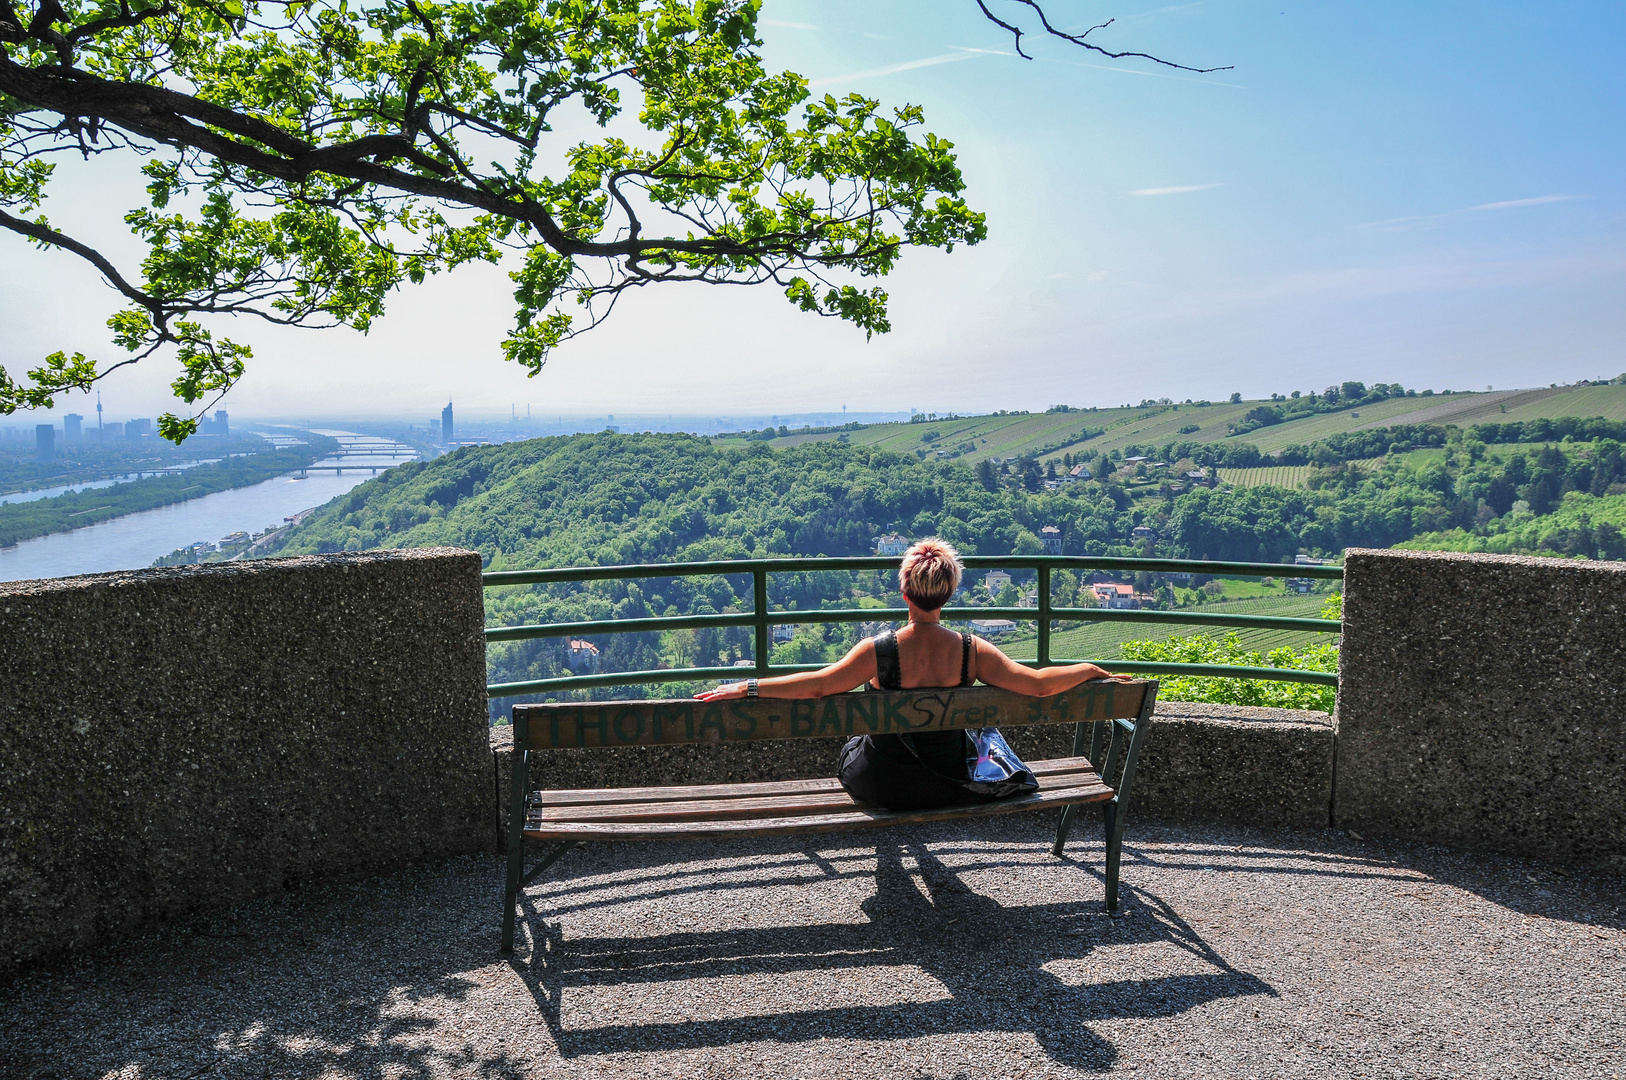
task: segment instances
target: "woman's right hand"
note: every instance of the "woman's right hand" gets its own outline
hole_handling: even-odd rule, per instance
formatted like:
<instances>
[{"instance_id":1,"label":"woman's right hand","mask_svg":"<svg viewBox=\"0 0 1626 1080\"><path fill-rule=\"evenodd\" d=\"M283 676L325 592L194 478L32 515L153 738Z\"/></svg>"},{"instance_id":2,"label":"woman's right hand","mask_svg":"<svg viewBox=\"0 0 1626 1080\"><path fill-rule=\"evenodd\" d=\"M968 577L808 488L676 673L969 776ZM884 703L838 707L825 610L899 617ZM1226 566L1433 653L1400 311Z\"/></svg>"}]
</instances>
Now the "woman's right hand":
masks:
<instances>
[{"instance_id":1,"label":"woman's right hand","mask_svg":"<svg viewBox=\"0 0 1626 1080\"><path fill-rule=\"evenodd\" d=\"M714 689L700 692L695 695L698 700L705 701L712 701L742 699L746 697L747 682L743 681L723 684Z\"/></svg>"}]
</instances>

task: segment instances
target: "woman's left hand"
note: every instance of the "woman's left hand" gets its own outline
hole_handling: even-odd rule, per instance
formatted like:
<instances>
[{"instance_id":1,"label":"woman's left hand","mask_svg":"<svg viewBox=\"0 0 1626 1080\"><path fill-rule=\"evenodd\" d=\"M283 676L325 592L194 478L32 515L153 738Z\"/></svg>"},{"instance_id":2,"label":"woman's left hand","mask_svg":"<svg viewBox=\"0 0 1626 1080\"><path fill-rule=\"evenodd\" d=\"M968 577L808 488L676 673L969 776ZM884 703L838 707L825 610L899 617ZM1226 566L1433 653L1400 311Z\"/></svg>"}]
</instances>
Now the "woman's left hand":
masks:
<instances>
[{"instance_id":1,"label":"woman's left hand","mask_svg":"<svg viewBox=\"0 0 1626 1080\"><path fill-rule=\"evenodd\" d=\"M712 690L703 691L695 695L698 700L707 701L739 699L746 697L747 684L744 680L736 682L724 684Z\"/></svg>"}]
</instances>

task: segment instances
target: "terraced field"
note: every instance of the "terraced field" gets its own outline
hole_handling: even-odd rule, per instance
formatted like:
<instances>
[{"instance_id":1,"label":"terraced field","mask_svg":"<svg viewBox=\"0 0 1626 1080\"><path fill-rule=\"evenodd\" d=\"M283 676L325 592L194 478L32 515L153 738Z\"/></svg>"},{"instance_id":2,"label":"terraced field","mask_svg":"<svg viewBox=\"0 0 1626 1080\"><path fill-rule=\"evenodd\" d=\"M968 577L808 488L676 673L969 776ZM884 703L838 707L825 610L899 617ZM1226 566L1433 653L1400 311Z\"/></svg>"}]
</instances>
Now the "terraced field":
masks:
<instances>
[{"instance_id":1,"label":"terraced field","mask_svg":"<svg viewBox=\"0 0 1626 1080\"><path fill-rule=\"evenodd\" d=\"M1484 421L1508 422L1560 416L1601 417L1617 421L1626 420L1626 385L1609 385L1574 388L1551 392L1549 396L1539 400L1509 405L1507 413L1488 414L1480 419Z\"/></svg>"},{"instance_id":2,"label":"terraced field","mask_svg":"<svg viewBox=\"0 0 1626 1080\"><path fill-rule=\"evenodd\" d=\"M1095 412L1048 413L1010 416L992 415L918 423L898 423L869 426L846 434L850 442L902 453L942 450L950 454L960 451L977 459L988 457L1014 457L1042 447L1071 441L1082 429L1108 427L1145 411L1120 409ZM836 438L835 433L809 436L793 435L772 441L778 446L788 446L807 441Z\"/></svg>"},{"instance_id":3,"label":"terraced field","mask_svg":"<svg viewBox=\"0 0 1626 1080\"><path fill-rule=\"evenodd\" d=\"M1451 422L1447 421L1416 421L1409 417L1438 408L1439 396L1427 398L1399 398L1340 412L1316 415L1257 430L1241 437L1238 441L1252 442L1266 452L1273 452L1289 445L1306 444L1331 435L1363 428L1390 426L1396 424L1418 422ZM1454 394L1444 400L1452 410L1470 407L1476 398L1482 398L1489 395Z\"/></svg>"},{"instance_id":4,"label":"terraced field","mask_svg":"<svg viewBox=\"0 0 1626 1080\"><path fill-rule=\"evenodd\" d=\"M1269 486L1296 488L1304 486L1311 472L1311 466L1282 466L1242 469L1221 468L1218 472L1219 481L1240 487Z\"/></svg>"},{"instance_id":5,"label":"terraced field","mask_svg":"<svg viewBox=\"0 0 1626 1080\"><path fill-rule=\"evenodd\" d=\"M1059 460L1063 454L1094 454L1135 444L1160 446L1182 440L1213 444L1227 439L1227 426L1264 401L1249 401L1238 404L1158 406L1020 415L986 415L919 423L891 423L865 426L848 432L789 436L771 441L776 447L845 436L849 442L905 453L924 452L977 460L988 457L1010 458L1045 449L1042 460ZM1507 422L1559 416L1600 416L1618 420L1626 419L1626 385L1450 394L1399 398L1340 412L1312 416L1249 432L1235 441L1253 443L1267 453L1352 430L1418 423L1465 425L1488 421ZM1102 434L1082 441L1071 438L1085 428L1105 428Z\"/></svg>"},{"instance_id":6,"label":"terraced field","mask_svg":"<svg viewBox=\"0 0 1626 1080\"><path fill-rule=\"evenodd\" d=\"M1056 658L1106 660L1121 658L1120 645L1129 640L1165 640L1170 637L1206 633L1220 638L1228 631L1222 627L1208 628L1186 624L1103 622L1052 632L1051 655ZM1216 613L1318 618L1326 597L1295 595L1216 603L1199 609ZM1287 645L1299 646L1332 640L1329 635L1304 631L1248 629L1236 631L1244 648L1264 652ZM1015 659L1034 659L1037 654L1036 635L1031 631L998 643L1001 649Z\"/></svg>"}]
</instances>

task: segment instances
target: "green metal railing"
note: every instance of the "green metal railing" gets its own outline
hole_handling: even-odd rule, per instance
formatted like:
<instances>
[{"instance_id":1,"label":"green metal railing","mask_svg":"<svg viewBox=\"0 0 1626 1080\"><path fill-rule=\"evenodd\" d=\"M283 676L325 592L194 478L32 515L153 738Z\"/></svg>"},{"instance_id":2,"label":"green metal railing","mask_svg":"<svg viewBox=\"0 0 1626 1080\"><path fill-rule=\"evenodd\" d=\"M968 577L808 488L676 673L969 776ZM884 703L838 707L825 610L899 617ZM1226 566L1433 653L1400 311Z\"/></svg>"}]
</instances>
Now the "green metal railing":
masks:
<instances>
[{"instance_id":1,"label":"green metal railing","mask_svg":"<svg viewBox=\"0 0 1626 1080\"><path fill-rule=\"evenodd\" d=\"M487 642L690 628L754 627L754 667L703 667L581 675L488 685L492 698L583 688L738 677L746 670L757 677L817 669L823 665L773 665L768 662L772 625L907 620L907 609L769 610L768 574L779 572L897 570L900 557L808 557L488 572L482 575L485 587L608 580L750 574L753 580L753 611L744 613L602 620L486 628ZM1021 662L1036 667L1082 662L1050 657L1051 622L1055 621L1168 623L1340 633L1339 620L1181 611L1056 607L1051 604L1050 581L1053 570L1177 573L1240 577L1277 576L1342 580L1343 567L1234 562L1071 556L969 556L962 558L966 569L1029 569L1037 571L1037 607L944 607L944 620L1002 619L1038 621L1037 660ZM1103 664L1115 671L1139 674L1170 674L1275 680L1337 686L1337 674L1282 668L1114 660Z\"/></svg>"}]
</instances>

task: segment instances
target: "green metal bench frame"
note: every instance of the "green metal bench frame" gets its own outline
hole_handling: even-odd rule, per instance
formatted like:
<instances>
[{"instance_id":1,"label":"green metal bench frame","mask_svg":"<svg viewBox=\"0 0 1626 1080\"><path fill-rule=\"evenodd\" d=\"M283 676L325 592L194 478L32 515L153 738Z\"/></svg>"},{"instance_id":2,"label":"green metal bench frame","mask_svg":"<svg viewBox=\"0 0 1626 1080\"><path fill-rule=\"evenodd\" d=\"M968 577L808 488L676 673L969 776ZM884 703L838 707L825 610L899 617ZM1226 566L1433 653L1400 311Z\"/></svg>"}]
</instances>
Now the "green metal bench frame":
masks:
<instances>
[{"instance_id":1,"label":"green metal bench frame","mask_svg":"<svg viewBox=\"0 0 1626 1080\"><path fill-rule=\"evenodd\" d=\"M763 698L709 704L687 699L517 705L511 714L514 734L501 946L504 955L512 954L520 892L583 840L634 840L761 835L803 835L1062 807L1051 854L1061 856L1081 803L1101 802L1104 816L1106 910L1118 910L1122 840L1138 756L1151 726L1158 684L1153 679L1124 682L1096 681L1048 698L1032 698L989 687L865 692L798 701ZM571 822L556 817L544 827L527 829L528 816L551 796L577 805L678 808L683 800L743 798L748 784L534 793L530 786L531 755L545 750L736 742L991 726L1007 727L1073 722L1073 759L1031 763L1042 776L1038 793L993 802L897 812L850 805L837 812L730 817L720 811L711 821L662 820L657 816L630 822ZM526 838L551 840L554 845L527 870L524 847ZM1042 771L1045 765L1067 774L1069 787L1046 792ZM789 782L777 795L791 799L795 782ZM776 785L756 785L765 798ZM830 780L819 789L829 794Z\"/></svg>"}]
</instances>

